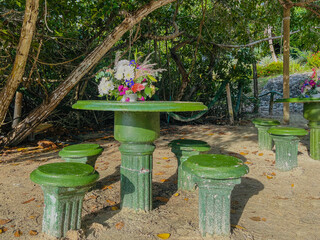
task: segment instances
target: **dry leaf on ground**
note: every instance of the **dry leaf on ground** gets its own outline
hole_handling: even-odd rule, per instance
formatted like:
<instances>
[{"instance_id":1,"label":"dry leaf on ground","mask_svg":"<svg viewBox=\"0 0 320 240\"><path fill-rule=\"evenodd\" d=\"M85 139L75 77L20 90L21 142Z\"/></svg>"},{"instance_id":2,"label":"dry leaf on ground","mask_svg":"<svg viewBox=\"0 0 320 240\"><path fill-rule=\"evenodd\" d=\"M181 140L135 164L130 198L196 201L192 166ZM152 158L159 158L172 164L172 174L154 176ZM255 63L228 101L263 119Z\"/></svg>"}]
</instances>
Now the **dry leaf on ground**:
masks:
<instances>
[{"instance_id":1,"label":"dry leaf on ground","mask_svg":"<svg viewBox=\"0 0 320 240\"><path fill-rule=\"evenodd\" d=\"M161 239L168 239L169 238L171 234L167 233L163 233L156 235Z\"/></svg>"},{"instance_id":2,"label":"dry leaf on ground","mask_svg":"<svg viewBox=\"0 0 320 240\"><path fill-rule=\"evenodd\" d=\"M14 232L14 236L17 237L19 237L23 234L22 231L18 230Z\"/></svg>"},{"instance_id":3,"label":"dry leaf on ground","mask_svg":"<svg viewBox=\"0 0 320 240\"><path fill-rule=\"evenodd\" d=\"M31 202L35 200L35 198L32 198L24 202L22 202L22 204L26 204Z\"/></svg>"},{"instance_id":4,"label":"dry leaf on ground","mask_svg":"<svg viewBox=\"0 0 320 240\"><path fill-rule=\"evenodd\" d=\"M261 221L261 218L259 217L250 217L251 220L256 221Z\"/></svg>"},{"instance_id":5,"label":"dry leaf on ground","mask_svg":"<svg viewBox=\"0 0 320 240\"><path fill-rule=\"evenodd\" d=\"M112 186L108 185L107 185L103 187L102 190L110 189L114 188Z\"/></svg>"},{"instance_id":6,"label":"dry leaf on ground","mask_svg":"<svg viewBox=\"0 0 320 240\"><path fill-rule=\"evenodd\" d=\"M233 225L232 223L231 227L237 228L238 229L245 230L247 229L238 225Z\"/></svg>"},{"instance_id":7,"label":"dry leaf on ground","mask_svg":"<svg viewBox=\"0 0 320 240\"><path fill-rule=\"evenodd\" d=\"M121 221L121 222L116 223L115 226L117 230L121 230L124 226L124 222Z\"/></svg>"},{"instance_id":8,"label":"dry leaf on ground","mask_svg":"<svg viewBox=\"0 0 320 240\"><path fill-rule=\"evenodd\" d=\"M167 179L161 179L160 182L169 182L171 180Z\"/></svg>"},{"instance_id":9,"label":"dry leaf on ground","mask_svg":"<svg viewBox=\"0 0 320 240\"><path fill-rule=\"evenodd\" d=\"M159 197L161 196L155 198L155 199L160 201L163 202L168 202L169 200L169 199L165 197Z\"/></svg>"},{"instance_id":10,"label":"dry leaf on ground","mask_svg":"<svg viewBox=\"0 0 320 240\"><path fill-rule=\"evenodd\" d=\"M0 225L3 225L12 221L11 219L0 219Z\"/></svg>"},{"instance_id":11,"label":"dry leaf on ground","mask_svg":"<svg viewBox=\"0 0 320 240\"><path fill-rule=\"evenodd\" d=\"M116 202L111 200L107 200L105 201L111 205L116 205Z\"/></svg>"},{"instance_id":12,"label":"dry leaf on ground","mask_svg":"<svg viewBox=\"0 0 320 240\"><path fill-rule=\"evenodd\" d=\"M34 236L38 234L39 233L35 230L30 230L29 233L31 236Z\"/></svg>"}]
</instances>

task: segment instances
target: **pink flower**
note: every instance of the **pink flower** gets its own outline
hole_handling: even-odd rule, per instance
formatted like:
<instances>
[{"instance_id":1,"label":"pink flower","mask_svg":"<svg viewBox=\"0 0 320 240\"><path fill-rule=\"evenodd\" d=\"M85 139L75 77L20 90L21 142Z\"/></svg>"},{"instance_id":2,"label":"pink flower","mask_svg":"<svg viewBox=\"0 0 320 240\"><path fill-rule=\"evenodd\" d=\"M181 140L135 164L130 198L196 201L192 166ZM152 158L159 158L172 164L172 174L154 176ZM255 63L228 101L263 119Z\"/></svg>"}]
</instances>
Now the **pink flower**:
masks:
<instances>
[{"instance_id":1,"label":"pink flower","mask_svg":"<svg viewBox=\"0 0 320 240\"><path fill-rule=\"evenodd\" d=\"M120 88L120 86L122 86L121 90L118 91L120 91L119 95L121 96L125 95L127 90L129 90L129 88L128 87L124 87L121 85L120 85L118 89Z\"/></svg>"},{"instance_id":2,"label":"pink flower","mask_svg":"<svg viewBox=\"0 0 320 240\"><path fill-rule=\"evenodd\" d=\"M130 102L130 98L128 96L125 100L126 102Z\"/></svg>"},{"instance_id":3,"label":"pink flower","mask_svg":"<svg viewBox=\"0 0 320 240\"><path fill-rule=\"evenodd\" d=\"M118 90L121 92L123 90L124 86L123 85L119 85Z\"/></svg>"},{"instance_id":4,"label":"pink flower","mask_svg":"<svg viewBox=\"0 0 320 240\"><path fill-rule=\"evenodd\" d=\"M142 95L142 97L137 100L144 101L145 101L145 99Z\"/></svg>"},{"instance_id":5,"label":"pink flower","mask_svg":"<svg viewBox=\"0 0 320 240\"><path fill-rule=\"evenodd\" d=\"M316 84L317 83L313 80L310 80L309 84L312 86L315 86Z\"/></svg>"}]
</instances>

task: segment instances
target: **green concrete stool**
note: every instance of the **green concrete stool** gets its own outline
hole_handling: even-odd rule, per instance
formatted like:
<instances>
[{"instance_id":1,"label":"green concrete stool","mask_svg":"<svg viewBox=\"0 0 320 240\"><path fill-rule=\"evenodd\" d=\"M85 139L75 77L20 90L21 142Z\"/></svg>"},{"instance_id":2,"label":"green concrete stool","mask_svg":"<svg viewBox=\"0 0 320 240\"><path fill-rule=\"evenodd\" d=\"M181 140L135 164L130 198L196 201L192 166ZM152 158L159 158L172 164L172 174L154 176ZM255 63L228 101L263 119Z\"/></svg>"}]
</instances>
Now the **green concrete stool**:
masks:
<instances>
[{"instance_id":1,"label":"green concrete stool","mask_svg":"<svg viewBox=\"0 0 320 240\"><path fill-rule=\"evenodd\" d=\"M195 184L190 174L182 170L182 163L188 159L188 157L195 155L199 155L201 152L205 152L210 150L210 146L205 141L188 139L178 139L170 142L169 145L171 148L171 150L175 155L178 161L178 171L177 169L178 177L178 189L181 190L185 190L190 191L195 189Z\"/></svg>"},{"instance_id":2,"label":"green concrete stool","mask_svg":"<svg viewBox=\"0 0 320 240\"><path fill-rule=\"evenodd\" d=\"M44 211L42 227L42 231L47 234L59 238L65 236L68 230L80 229L81 225L81 216L83 199L86 193L92 186L99 177L99 173L95 171L93 167L89 165L80 163L74 163L63 162L59 163L53 163L40 166L30 174L30 179L34 182L40 185L44 193Z\"/></svg>"},{"instance_id":3,"label":"green concrete stool","mask_svg":"<svg viewBox=\"0 0 320 240\"><path fill-rule=\"evenodd\" d=\"M280 123L278 120L263 118L257 118L252 121L257 129L258 129L258 137L259 149L264 150L271 150L273 146L272 141L272 139L267 131L268 131L270 127L278 125L280 125Z\"/></svg>"},{"instance_id":4,"label":"green concrete stool","mask_svg":"<svg viewBox=\"0 0 320 240\"><path fill-rule=\"evenodd\" d=\"M230 199L231 193L235 185L241 183L241 176L245 175L250 169L240 160L232 156L216 154L201 154L203 155L191 156L182 165L183 170L193 175L195 181L199 188L199 226L202 236L211 235L217 235L224 236L230 234Z\"/></svg>"},{"instance_id":5,"label":"green concrete stool","mask_svg":"<svg viewBox=\"0 0 320 240\"><path fill-rule=\"evenodd\" d=\"M71 145L63 148L59 153L60 157L67 162L76 162L81 163L88 164L94 167L97 159L101 154L103 152L103 148L98 144L74 144L76 145Z\"/></svg>"},{"instance_id":6,"label":"green concrete stool","mask_svg":"<svg viewBox=\"0 0 320 240\"><path fill-rule=\"evenodd\" d=\"M288 171L298 166L297 158L298 150L299 137L307 135L309 133L304 129L300 128L286 127L281 127L272 127L268 130L275 144L276 150L276 163L275 165L277 169L284 171Z\"/></svg>"}]
</instances>

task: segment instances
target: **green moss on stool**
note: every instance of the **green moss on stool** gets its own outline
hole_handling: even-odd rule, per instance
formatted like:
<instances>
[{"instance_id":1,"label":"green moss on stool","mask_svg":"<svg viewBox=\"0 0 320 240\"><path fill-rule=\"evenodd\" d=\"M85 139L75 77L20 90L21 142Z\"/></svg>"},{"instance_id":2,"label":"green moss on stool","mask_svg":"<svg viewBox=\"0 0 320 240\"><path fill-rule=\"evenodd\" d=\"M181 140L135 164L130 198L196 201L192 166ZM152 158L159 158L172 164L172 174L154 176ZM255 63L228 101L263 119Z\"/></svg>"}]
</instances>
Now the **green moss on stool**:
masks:
<instances>
[{"instance_id":1,"label":"green moss on stool","mask_svg":"<svg viewBox=\"0 0 320 240\"><path fill-rule=\"evenodd\" d=\"M39 167L30 174L30 179L35 183L40 184L44 193L44 211L42 227L42 231L47 234L59 238L65 236L68 230L80 229L81 225L81 216L83 199L85 194L91 187L99 177L99 175L92 166L80 163L68 163L64 162L62 163L56 163L46 164Z\"/></svg>"},{"instance_id":2,"label":"green moss on stool","mask_svg":"<svg viewBox=\"0 0 320 240\"><path fill-rule=\"evenodd\" d=\"M60 157L67 162L76 162L81 163L88 164L94 167L97 159L101 154L103 152L103 148L99 146L101 145L95 144L74 144L76 145L71 145L63 148L59 153Z\"/></svg>"},{"instance_id":3,"label":"green moss on stool","mask_svg":"<svg viewBox=\"0 0 320 240\"><path fill-rule=\"evenodd\" d=\"M249 169L241 160L231 156L216 154L203 154L201 155L189 157L182 165L183 170L193 175L196 183L199 187L199 227L203 236L210 235L230 235L230 199L231 193L235 185L241 183L241 177L247 173Z\"/></svg>"},{"instance_id":4,"label":"green moss on stool","mask_svg":"<svg viewBox=\"0 0 320 240\"><path fill-rule=\"evenodd\" d=\"M178 177L178 189L181 190L185 190L189 191L195 189L195 184L190 174L186 172L182 169L182 163L187 160L190 156L197 155L198 155L202 152L205 152L210 150L210 146L205 141L188 139L178 139L170 142L169 145L171 148L171 150L175 155L178 161L178 167L177 171Z\"/></svg>"},{"instance_id":5,"label":"green moss on stool","mask_svg":"<svg viewBox=\"0 0 320 240\"><path fill-rule=\"evenodd\" d=\"M276 151L276 163L275 165L277 169L284 171L288 171L298 166L297 156L298 152L299 137L307 135L309 133L304 129L300 128L286 127L271 127L268 131L271 135L272 138L275 143Z\"/></svg>"},{"instance_id":6,"label":"green moss on stool","mask_svg":"<svg viewBox=\"0 0 320 240\"><path fill-rule=\"evenodd\" d=\"M252 121L257 129L258 129L258 137L259 149L264 150L271 150L273 146L272 143L272 139L267 131L268 131L270 127L278 125L280 125L280 123L278 120L263 118L257 118Z\"/></svg>"}]
</instances>

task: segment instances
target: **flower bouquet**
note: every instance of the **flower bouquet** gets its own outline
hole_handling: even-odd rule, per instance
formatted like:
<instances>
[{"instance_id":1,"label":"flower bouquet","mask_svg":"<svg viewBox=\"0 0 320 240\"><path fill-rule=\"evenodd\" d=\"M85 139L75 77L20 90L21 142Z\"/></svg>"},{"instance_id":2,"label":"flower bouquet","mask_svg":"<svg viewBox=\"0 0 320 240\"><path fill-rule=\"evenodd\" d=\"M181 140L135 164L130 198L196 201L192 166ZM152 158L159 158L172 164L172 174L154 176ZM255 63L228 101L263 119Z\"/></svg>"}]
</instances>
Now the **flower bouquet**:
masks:
<instances>
[{"instance_id":1,"label":"flower bouquet","mask_svg":"<svg viewBox=\"0 0 320 240\"><path fill-rule=\"evenodd\" d=\"M150 53L140 65L139 63L139 59L135 53L135 59L130 61L128 60L118 60L118 55L116 56L115 65L114 69L103 69L97 73L95 77L97 81L100 81L98 88L100 97L105 96L109 96L119 101L127 102L139 100L144 101L147 97L151 98L155 93L157 89L154 84L158 80L154 77L156 77L157 73L164 71L164 69L154 69L155 64L149 64L149 58L151 54Z\"/></svg>"},{"instance_id":2,"label":"flower bouquet","mask_svg":"<svg viewBox=\"0 0 320 240\"><path fill-rule=\"evenodd\" d=\"M320 98L320 78L318 78L317 74L316 69L312 69L313 71L313 72L312 76L304 81L302 81L300 85L301 93L300 97L305 98L311 98L313 97Z\"/></svg>"}]
</instances>

